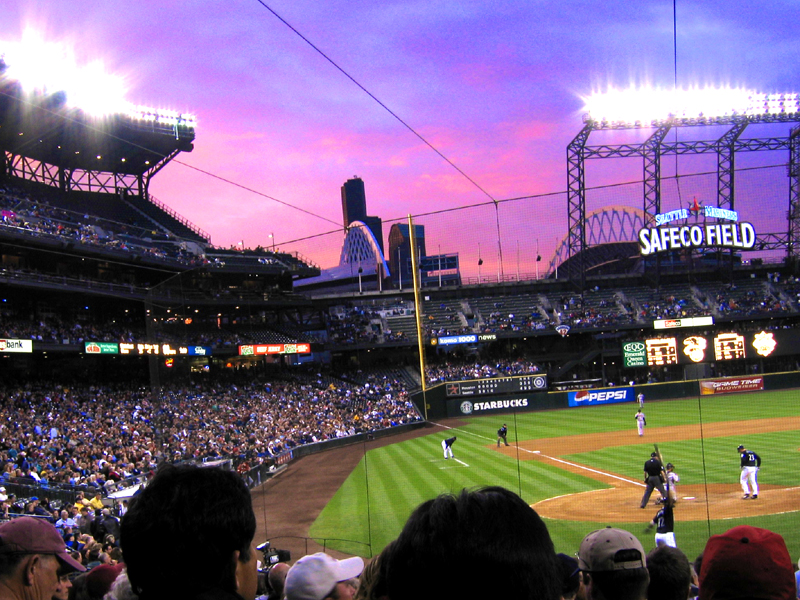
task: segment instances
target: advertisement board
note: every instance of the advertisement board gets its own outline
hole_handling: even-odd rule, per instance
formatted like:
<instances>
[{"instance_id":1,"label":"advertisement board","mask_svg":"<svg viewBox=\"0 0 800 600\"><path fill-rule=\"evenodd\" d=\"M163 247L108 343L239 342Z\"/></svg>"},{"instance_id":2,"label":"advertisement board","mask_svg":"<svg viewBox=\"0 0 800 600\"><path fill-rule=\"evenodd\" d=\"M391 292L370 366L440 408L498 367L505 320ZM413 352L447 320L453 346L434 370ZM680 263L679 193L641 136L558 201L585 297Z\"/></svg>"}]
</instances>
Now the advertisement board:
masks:
<instances>
[{"instance_id":1,"label":"advertisement board","mask_svg":"<svg viewBox=\"0 0 800 600\"><path fill-rule=\"evenodd\" d=\"M0 339L0 352L8 352L31 353L33 348L32 340L6 339Z\"/></svg>"},{"instance_id":2,"label":"advertisement board","mask_svg":"<svg viewBox=\"0 0 800 600\"><path fill-rule=\"evenodd\" d=\"M570 407L575 407L616 403L631 402L635 400L634 387L621 387L619 388L608 388L583 390L568 392L568 401Z\"/></svg>"},{"instance_id":3,"label":"advertisement board","mask_svg":"<svg viewBox=\"0 0 800 600\"><path fill-rule=\"evenodd\" d=\"M239 346L239 355L244 356L282 354L311 353L310 343L297 343L295 344L267 344L245 345Z\"/></svg>"},{"instance_id":4,"label":"advertisement board","mask_svg":"<svg viewBox=\"0 0 800 600\"><path fill-rule=\"evenodd\" d=\"M750 377L742 377L702 380L700 383L700 395L714 395L743 392L758 391L764 389L764 378L761 376L752 376Z\"/></svg>"}]
</instances>

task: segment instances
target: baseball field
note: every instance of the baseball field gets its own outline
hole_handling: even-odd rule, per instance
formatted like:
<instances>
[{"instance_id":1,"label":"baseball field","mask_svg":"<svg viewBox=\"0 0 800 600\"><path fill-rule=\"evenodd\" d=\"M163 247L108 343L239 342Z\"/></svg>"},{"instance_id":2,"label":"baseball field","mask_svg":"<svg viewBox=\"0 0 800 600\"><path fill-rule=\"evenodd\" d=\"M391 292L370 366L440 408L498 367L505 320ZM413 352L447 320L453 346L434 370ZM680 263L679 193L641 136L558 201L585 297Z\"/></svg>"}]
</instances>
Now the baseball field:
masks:
<instances>
[{"instance_id":1,"label":"baseball field","mask_svg":"<svg viewBox=\"0 0 800 600\"><path fill-rule=\"evenodd\" d=\"M710 396L646 403L647 426L643 438L637 434L634 417L637 405L628 403L538 412L515 413L440 422L430 429L430 434L367 451L313 523L308 535L341 552L372 556L395 538L414 507L437 494L488 485L501 485L519 493L546 521L557 551L573 554L586 532L608 525L624 528L636 534L648 550L654 546L653 534L643 531L658 509L653 501L660 496L656 490L645 510L638 507L644 490L642 467L657 443L665 462L672 462L679 477L675 532L678 545L692 560L701 552L709 536L743 523L771 529L783 535L794 560L800 557L800 390ZM758 453L763 460L758 476L761 489L757 500L742 500L738 444ZM440 441L457 435L453 459L444 460ZM496 431L504 422L509 426L508 446L497 447Z\"/></svg>"}]
</instances>

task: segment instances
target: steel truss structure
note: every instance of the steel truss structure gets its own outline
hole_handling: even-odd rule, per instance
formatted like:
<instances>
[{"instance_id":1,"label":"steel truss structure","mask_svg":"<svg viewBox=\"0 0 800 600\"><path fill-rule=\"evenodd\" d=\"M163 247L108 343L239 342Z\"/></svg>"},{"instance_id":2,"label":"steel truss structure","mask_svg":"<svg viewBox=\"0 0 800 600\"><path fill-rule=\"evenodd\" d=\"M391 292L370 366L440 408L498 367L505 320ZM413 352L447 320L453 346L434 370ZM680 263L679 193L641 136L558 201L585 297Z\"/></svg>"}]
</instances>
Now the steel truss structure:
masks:
<instances>
[{"instance_id":1,"label":"steel truss structure","mask_svg":"<svg viewBox=\"0 0 800 600\"><path fill-rule=\"evenodd\" d=\"M794 128L788 137L756 138L741 139L742 134L749 124L800 123L800 113L771 114L693 119L672 119L644 124L611 124L586 118L584 127L567 147L567 168L568 246L569 257L576 256L580 262L580 255L587 249L586 212L585 161L591 159L638 157L643 158L643 179L644 189L643 208L646 223L651 223L657 213L661 212L661 161L664 156L715 153L717 157L717 199L719 207L735 210L735 155L742 152L788 150L790 154L790 191L787 232L758 235L756 247L760 249L786 249L787 260L795 259L800 251L800 126ZM587 145L592 132L602 130L627 130L652 128L653 132L643 143L612 145ZM728 126L727 130L719 139L708 141L666 141L667 134L674 127L701 127L706 126ZM585 287L585 276L581 274L580 289Z\"/></svg>"},{"instance_id":2,"label":"steel truss structure","mask_svg":"<svg viewBox=\"0 0 800 600\"><path fill-rule=\"evenodd\" d=\"M136 174L66 167L52 164L5 150L3 173L9 176L44 184L59 189L64 192L79 191L109 193L114 194L122 190L146 198L150 179L176 156L181 152L176 150L161 159L142 173Z\"/></svg>"}]
</instances>

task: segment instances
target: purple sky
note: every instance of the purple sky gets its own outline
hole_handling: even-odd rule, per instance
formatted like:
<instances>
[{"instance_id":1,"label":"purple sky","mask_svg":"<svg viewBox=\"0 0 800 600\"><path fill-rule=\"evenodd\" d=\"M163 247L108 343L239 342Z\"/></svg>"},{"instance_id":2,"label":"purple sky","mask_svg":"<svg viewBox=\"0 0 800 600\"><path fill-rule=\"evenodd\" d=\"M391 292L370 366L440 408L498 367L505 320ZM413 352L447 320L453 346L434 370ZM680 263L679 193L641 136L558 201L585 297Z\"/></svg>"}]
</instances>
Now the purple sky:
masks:
<instances>
[{"instance_id":1,"label":"purple sky","mask_svg":"<svg viewBox=\"0 0 800 600\"><path fill-rule=\"evenodd\" d=\"M112 70L130 76L130 101L192 112L199 118L195 150L179 160L325 217L315 218L174 163L156 177L151 190L156 197L210 233L215 244L271 245L270 232L281 247L299 250L325 267L337 259L341 235L290 245L297 238L334 230L341 223L340 186L355 174L365 180L369 212L384 219L487 202L489 198L459 174L255 0L197 0L124 3L70 0L30 0L3 7L0 40L18 40L25 25L35 27L53 39L74 41L79 60L103 59ZM504 3L468 1L271 0L267 3L497 200L566 190L566 146L581 129L581 96L610 84L620 87L646 82L667 88L673 84L673 2L509 0ZM737 0L677 1L678 85L730 85L770 92L800 92L800 4L795 0L775 0L767 5ZM502 217L507 272L514 270L515 241L540 238L545 261L565 233L566 207L562 196L532 201ZM493 210L476 208L475 219L460 215L427 220L430 253L459 251L470 258L482 227L494 235ZM606 168L588 178L590 185L628 181L641 177L639 162ZM480 252L491 255L497 242L486 241ZM471 235L456 234L455 226L470 228ZM691 173L694 165L687 162L680 172Z\"/></svg>"}]
</instances>

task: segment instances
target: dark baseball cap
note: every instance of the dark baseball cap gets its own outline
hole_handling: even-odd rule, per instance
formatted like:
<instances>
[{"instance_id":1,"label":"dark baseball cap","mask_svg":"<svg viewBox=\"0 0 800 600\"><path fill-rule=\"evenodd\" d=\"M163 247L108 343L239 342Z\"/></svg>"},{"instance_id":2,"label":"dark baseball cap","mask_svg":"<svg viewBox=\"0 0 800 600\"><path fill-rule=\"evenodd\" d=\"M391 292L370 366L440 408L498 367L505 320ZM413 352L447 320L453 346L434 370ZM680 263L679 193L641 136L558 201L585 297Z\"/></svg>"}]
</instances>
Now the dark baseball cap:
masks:
<instances>
[{"instance_id":1,"label":"dark baseball cap","mask_svg":"<svg viewBox=\"0 0 800 600\"><path fill-rule=\"evenodd\" d=\"M45 520L33 517L19 517L0 525L0 553L42 554L55 556L62 564L71 570L86 571L85 567L71 557L61 536L53 525Z\"/></svg>"},{"instance_id":2,"label":"dark baseball cap","mask_svg":"<svg viewBox=\"0 0 800 600\"><path fill-rule=\"evenodd\" d=\"M745 449L745 446L743 445L739 445L736 449L740 451Z\"/></svg>"}]
</instances>

